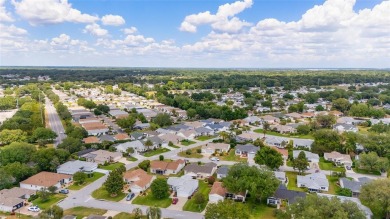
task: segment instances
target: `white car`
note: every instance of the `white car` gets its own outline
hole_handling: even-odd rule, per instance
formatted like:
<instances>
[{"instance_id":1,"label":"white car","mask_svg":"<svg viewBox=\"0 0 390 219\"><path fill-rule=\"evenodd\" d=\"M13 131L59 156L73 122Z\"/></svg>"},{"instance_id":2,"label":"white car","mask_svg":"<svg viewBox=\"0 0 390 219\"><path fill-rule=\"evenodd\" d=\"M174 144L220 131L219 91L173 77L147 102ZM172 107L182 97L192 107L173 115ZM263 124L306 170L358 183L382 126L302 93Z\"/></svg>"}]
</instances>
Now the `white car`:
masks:
<instances>
[{"instance_id":1,"label":"white car","mask_svg":"<svg viewBox=\"0 0 390 219\"><path fill-rule=\"evenodd\" d=\"M211 160L212 161L219 161L220 159L216 157L212 157Z\"/></svg>"},{"instance_id":2,"label":"white car","mask_svg":"<svg viewBox=\"0 0 390 219\"><path fill-rule=\"evenodd\" d=\"M31 206L27 209L30 211L35 212L39 212L40 210L41 209L37 206Z\"/></svg>"}]
</instances>

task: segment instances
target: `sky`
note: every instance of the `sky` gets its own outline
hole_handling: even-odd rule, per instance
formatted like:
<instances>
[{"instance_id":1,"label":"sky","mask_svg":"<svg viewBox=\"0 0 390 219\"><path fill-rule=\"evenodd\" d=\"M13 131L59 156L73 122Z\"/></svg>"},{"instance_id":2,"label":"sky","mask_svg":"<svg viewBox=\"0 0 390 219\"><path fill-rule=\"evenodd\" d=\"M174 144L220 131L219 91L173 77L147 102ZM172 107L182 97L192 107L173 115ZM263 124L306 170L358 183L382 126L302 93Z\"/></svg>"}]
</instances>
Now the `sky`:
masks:
<instances>
[{"instance_id":1,"label":"sky","mask_svg":"<svg viewBox=\"0 0 390 219\"><path fill-rule=\"evenodd\" d=\"M390 0L159 0L0 0L0 66L104 66L127 67L175 67L208 68L390 68Z\"/></svg>"}]
</instances>

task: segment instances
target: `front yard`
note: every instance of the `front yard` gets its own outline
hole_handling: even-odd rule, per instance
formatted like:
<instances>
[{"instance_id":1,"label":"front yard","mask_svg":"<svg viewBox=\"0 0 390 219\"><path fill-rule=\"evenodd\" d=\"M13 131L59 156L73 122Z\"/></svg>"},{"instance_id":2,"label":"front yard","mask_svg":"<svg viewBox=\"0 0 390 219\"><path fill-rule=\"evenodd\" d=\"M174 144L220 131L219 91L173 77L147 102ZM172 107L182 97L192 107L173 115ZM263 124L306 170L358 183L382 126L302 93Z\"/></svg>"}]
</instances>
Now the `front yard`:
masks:
<instances>
[{"instance_id":1,"label":"front yard","mask_svg":"<svg viewBox=\"0 0 390 219\"><path fill-rule=\"evenodd\" d=\"M265 134L270 135L284 137L296 138L303 139L314 139L314 137L310 134L305 135L295 134L283 134L273 131L269 130L265 132L267 133ZM262 129L257 129L255 130L254 131L254 132L262 134L264 134L264 130Z\"/></svg>"},{"instance_id":2,"label":"front yard","mask_svg":"<svg viewBox=\"0 0 390 219\"><path fill-rule=\"evenodd\" d=\"M249 208L250 216L251 214L251 219L256 219L260 218L265 219L275 219L274 212L276 208L273 208L266 205L266 203L259 203L255 201L254 197L247 197L245 205Z\"/></svg>"},{"instance_id":3,"label":"front yard","mask_svg":"<svg viewBox=\"0 0 390 219\"><path fill-rule=\"evenodd\" d=\"M117 162L118 163L114 163L104 166L106 165L99 165L99 168L102 169L111 171L117 169L119 167L124 165L123 163Z\"/></svg>"},{"instance_id":4,"label":"front yard","mask_svg":"<svg viewBox=\"0 0 390 219\"><path fill-rule=\"evenodd\" d=\"M101 187L93 192L92 195L93 198L97 199L101 199L111 201L117 202L125 198L126 196L126 194L122 192L120 192L117 196L113 197L108 193L104 187L103 185L102 187Z\"/></svg>"},{"instance_id":5,"label":"front yard","mask_svg":"<svg viewBox=\"0 0 390 219\"><path fill-rule=\"evenodd\" d=\"M354 170L353 171L357 173L364 174L380 175L382 174L378 171L372 171L365 169L363 169L356 167L352 169Z\"/></svg>"},{"instance_id":6,"label":"front yard","mask_svg":"<svg viewBox=\"0 0 390 219\"><path fill-rule=\"evenodd\" d=\"M223 156L219 156L220 160L229 161L242 162L246 162L247 160L247 159L239 157L241 156L236 156L235 154L235 150L233 149L231 149L228 154Z\"/></svg>"},{"instance_id":7,"label":"front yard","mask_svg":"<svg viewBox=\"0 0 390 219\"><path fill-rule=\"evenodd\" d=\"M196 140L203 141L209 140L214 138L217 136L200 136L196 138Z\"/></svg>"},{"instance_id":8,"label":"front yard","mask_svg":"<svg viewBox=\"0 0 390 219\"><path fill-rule=\"evenodd\" d=\"M149 157L163 153L170 151L169 149L165 148L158 148L158 149L145 152L143 155L143 156L148 157Z\"/></svg>"},{"instance_id":9,"label":"front yard","mask_svg":"<svg viewBox=\"0 0 390 219\"><path fill-rule=\"evenodd\" d=\"M104 176L104 174L103 173L95 172L94 172L92 177L87 178L84 184L78 185L74 183L70 186L69 185L68 189L73 190L79 190L84 187L95 181L100 178Z\"/></svg>"},{"instance_id":10,"label":"front yard","mask_svg":"<svg viewBox=\"0 0 390 219\"><path fill-rule=\"evenodd\" d=\"M132 156L130 156L125 159L128 161L132 161L133 162L138 160L138 159Z\"/></svg>"},{"instance_id":11,"label":"front yard","mask_svg":"<svg viewBox=\"0 0 390 219\"><path fill-rule=\"evenodd\" d=\"M107 211L107 210L91 208L81 207L73 207L75 208L68 209L64 211L64 215L76 215L77 219L81 219L90 215L102 215L106 213Z\"/></svg>"},{"instance_id":12,"label":"front yard","mask_svg":"<svg viewBox=\"0 0 390 219\"><path fill-rule=\"evenodd\" d=\"M344 171L344 167L339 167L334 165L334 163L326 160L322 157L320 159L319 166L321 170L325 170L341 172Z\"/></svg>"},{"instance_id":13,"label":"front yard","mask_svg":"<svg viewBox=\"0 0 390 219\"><path fill-rule=\"evenodd\" d=\"M300 191L305 192L305 188L301 188L297 187L297 177L298 173L296 172L286 172L286 176L288 179L288 183L287 187L289 190Z\"/></svg>"},{"instance_id":14,"label":"front yard","mask_svg":"<svg viewBox=\"0 0 390 219\"><path fill-rule=\"evenodd\" d=\"M40 197L33 201L33 204L38 206L39 208L43 210L48 209L53 205L54 205L60 201L61 200L67 197L63 194L53 194L52 196L51 194L48 200L44 202L42 201L41 197Z\"/></svg>"},{"instance_id":15,"label":"front yard","mask_svg":"<svg viewBox=\"0 0 390 219\"><path fill-rule=\"evenodd\" d=\"M113 219L130 219L134 218L134 215L129 213L123 212L122 212L118 214L113 217ZM143 219L147 219L147 216L143 215L140 217ZM147 212L143 212L144 214Z\"/></svg>"},{"instance_id":16,"label":"front yard","mask_svg":"<svg viewBox=\"0 0 390 219\"><path fill-rule=\"evenodd\" d=\"M192 144L195 144L196 142L189 140L182 140L181 143L183 146L188 146Z\"/></svg>"},{"instance_id":17,"label":"front yard","mask_svg":"<svg viewBox=\"0 0 390 219\"><path fill-rule=\"evenodd\" d=\"M147 190L146 191L146 195L138 195L132 202L132 204L145 205L150 206L154 206L162 208L166 208L170 206L172 201L172 199L170 198L160 199L156 199L152 194L151 190L149 189Z\"/></svg>"},{"instance_id":18,"label":"front yard","mask_svg":"<svg viewBox=\"0 0 390 219\"><path fill-rule=\"evenodd\" d=\"M208 200L208 196L210 192L211 188L212 187L209 187L208 183L204 182L203 180L199 180L199 187L197 193L202 193L206 201L201 205L196 204L194 198L188 200L183 207L184 212L185 211L198 212L202 212L205 208L207 204Z\"/></svg>"},{"instance_id":19,"label":"front yard","mask_svg":"<svg viewBox=\"0 0 390 219\"><path fill-rule=\"evenodd\" d=\"M200 153L198 153L198 149L201 149L201 146L198 147L197 147L190 149L184 150L184 147L181 152L178 153L178 157L179 156L187 158L201 158L204 156Z\"/></svg>"}]
</instances>

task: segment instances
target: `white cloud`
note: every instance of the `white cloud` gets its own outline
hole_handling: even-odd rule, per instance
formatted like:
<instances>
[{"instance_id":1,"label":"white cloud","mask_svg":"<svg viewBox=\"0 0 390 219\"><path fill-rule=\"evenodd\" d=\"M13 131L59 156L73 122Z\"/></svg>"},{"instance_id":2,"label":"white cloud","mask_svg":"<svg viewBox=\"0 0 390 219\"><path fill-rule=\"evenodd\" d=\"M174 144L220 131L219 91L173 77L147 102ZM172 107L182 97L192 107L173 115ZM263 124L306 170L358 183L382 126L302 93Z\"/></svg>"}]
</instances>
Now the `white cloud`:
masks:
<instances>
[{"instance_id":1,"label":"white cloud","mask_svg":"<svg viewBox=\"0 0 390 219\"><path fill-rule=\"evenodd\" d=\"M213 29L217 31L228 32L236 32L240 31L243 27L252 25L245 21L241 21L240 19L234 16L244 11L247 8L251 7L253 3L252 0L245 0L243 1L237 1L230 4L226 4L219 6L218 10L216 14L212 14L208 11L190 15L186 16L179 29L186 32L191 32L193 33L197 31L197 26L206 24L210 24Z\"/></svg>"},{"instance_id":2,"label":"white cloud","mask_svg":"<svg viewBox=\"0 0 390 219\"><path fill-rule=\"evenodd\" d=\"M136 27L129 27L131 28L126 28L122 29L123 33L128 35L136 33L138 31Z\"/></svg>"},{"instance_id":3,"label":"white cloud","mask_svg":"<svg viewBox=\"0 0 390 219\"><path fill-rule=\"evenodd\" d=\"M98 24L95 23L93 24L86 25L86 26L83 31L85 32L83 33L89 33L95 36L102 37L106 36L108 35L108 31L105 29L101 28Z\"/></svg>"},{"instance_id":4,"label":"white cloud","mask_svg":"<svg viewBox=\"0 0 390 219\"><path fill-rule=\"evenodd\" d=\"M6 0L0 0L0 22L12 22L15 20L12 17L11 13L7 11L5 5L4 7L5 1Z\"/></svg>"},{"instance_id":5,"label":"white cloud","mask_svg":"<svg viewBox=\"0 0 390 219\"><path fill-rule=\"evenodd\" d=\"M103 16L101 20L102 20L103 25L117 26L121 26L121 25L125 24L125 20L121 16L117 15L110 15L112 14Z\"/></svg>"},{"instance_id":6,"label":"white cloud","mask_svg":"<svg viewBox=\"0 0 390 219\"><path fill-rule=\"evenodd\" d=\"M67 22L82 23L92 23L100 19L96 16L86 14L82 14L79 10L72 8L72 5L66 0L23 0L19 1L15 0L12 0L12 4L16 7L15 8L16 13L33 25L40 24L51 24Z\"/></svg>"}]
</instances>

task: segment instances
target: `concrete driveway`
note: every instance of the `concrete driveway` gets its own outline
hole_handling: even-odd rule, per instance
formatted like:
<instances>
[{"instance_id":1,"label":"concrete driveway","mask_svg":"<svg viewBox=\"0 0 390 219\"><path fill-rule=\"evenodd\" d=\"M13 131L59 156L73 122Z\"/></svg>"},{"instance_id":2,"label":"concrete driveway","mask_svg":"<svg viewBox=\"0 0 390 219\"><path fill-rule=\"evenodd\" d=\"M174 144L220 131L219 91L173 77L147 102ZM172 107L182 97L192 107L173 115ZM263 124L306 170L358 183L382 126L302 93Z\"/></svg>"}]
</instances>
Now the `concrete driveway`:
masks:
<instances>
[{"instance_id":1,"label":"concrete driveway","mask_svg":"<svg viewBox=\"0 0 390 219\"><path fill-rule=\"evenodd\" d=\"M188 198L180 197L176 197L178 198L178 202L174 205L175 204L171 204L167 209L180 211L184 208L183 207L188 200ZM173 196L172 198L174 198Z\"/></svg>"}]
</instances>

